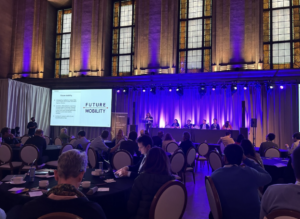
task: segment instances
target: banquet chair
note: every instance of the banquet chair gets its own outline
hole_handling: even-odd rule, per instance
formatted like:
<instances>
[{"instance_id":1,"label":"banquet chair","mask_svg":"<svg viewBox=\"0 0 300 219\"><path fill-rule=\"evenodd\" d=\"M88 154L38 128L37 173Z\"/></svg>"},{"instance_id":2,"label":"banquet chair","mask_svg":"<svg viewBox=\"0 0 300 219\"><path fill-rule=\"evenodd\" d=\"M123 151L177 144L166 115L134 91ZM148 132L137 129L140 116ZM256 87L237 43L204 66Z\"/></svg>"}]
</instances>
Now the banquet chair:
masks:
<instances>
[{"instance_id":1,"label":"banquet chair","mask_svg":"<svg viewBox=\"0 0 300 219\"><path fill-rule=\"evenodd\" d=\"M281 156L280 151L276 148L269 148L265 151L264 156L264 157L273 158L275 157L280 158Z\"/></svg>"},{"instance_id":2,"label":"banquet chair","mask_svg":"<svg viewBox=\"0 0 300 219\"><path fill-rule=\"evenodd\" d=\"M50 143L50 137L45 135L44 137L46 141L46 144L49 145Z\"/></svg>"},{"instance_id":3,"label":"banquet chair","mask_svg":"<svg viewBox=\"0 0 300 219\"><path fill-rule=\"evenodd\" d=\"M68 144L64 146L63 146L60 151L59 156L63 153L73 149L73 146L69 144ZM52 161L46 162L47 167L48 166L57 168L58 164L58 160L54 160L56 161Z\"/></svg>"},{"instance_id":4,"label":"banquet chair","mask_svg":"<svg viewBox=\"0 0 300 219\"><path fill-rule=\"evenodd\" d=\"M220 154L214 151L212 151L208 156L208 161L212 169L212 171L216 171L215 170L222 167L223 166L223 162Z\"/></svg>"},{"instance_id":5,"label":"banquet chair","mask_svg":"<svg viewBox=\"0 0 300 219\"><path fill-rule=\"evenodd\" d=\"M171 156L170 161L170 166L171 172L176 179L184 181L183 177L184 178L185 177L182 172L185 166L186 160L185 162L185 157L182 151L177 151Z\"/></svg>"},{"instance_id":6,"label":"banquet chair","mask_svg":"<svg viewBox=\"0 0 300 219\"><path fill-rule=\"evenodd\" d=\"M203 167L206 161L207 163L208 168L209 170L209 165L208 163L207 156L209 152L209 145L206 143L201 143L198 147L197 149L198 153L198 155L196 159L197 163L200 162L200 168L203 163Z\"/></svg>"},{"instance_id":7,"label":"banquet chair","mask_svg":"<svg viewBox=\"0 0 300 219\"><path fill-rule=\"evenodd\" d=\"M88 163L91 169L92 167L92 169L96 168L97 162L97 157L98 157L96 152L94 148L90 147L89 146L88 153Z\"/></svg>"},{"instance_id":8,"label":"banquet chair","mask_svg":"<svg viewBox=\"0 0 300 219\"><path fill-rule=\"evenodd\" d=\"M25 135L23 136L22 136L20 140L21 140L21 144L23 144L23 146L30 137L29 135Z\"/></svg>"},{"instance_id":9,"label":"banquet chair","mask_svg":"<svg viewBox=\"0 0 300 219\"><path fill-rule=\"evenodd\" d=\"M174 180L166 183L160 188L154 197L152 202L151 205L149 215L149 219L181 219L185 211L187 203L187 191L184 185L180 182L176 180Z\"/></svg>"},{"instance_id":10,"label":"banquet chair","mask_svg":"<svg viewBox=\"0 0 300 219\"><path fill-rule=\"evenodd\" d=\"M186 179L185 175L187 172L191 172L193 176L194 183L195 185L195 165L196 153L196 149L193 147L191 147L188 151L186 155L186 163L185 167L183 171L184 177L184 182L185 184L185 179Z\"/></svg>"},{"instance_id":11,"label":"banquet chair","mask_svg":"<svg viewBox=\"0 0 300 219\"><path fill-rule=\"evenodd\" d=\"M133 160L132 156L128 151L124 150L119 150L121 151L117 151L112 157L112 162L111 162L113 169L118 170L121 168L123 168L125 166L129 166L133 164Z\"/></svg>"},{"instance_id":12,"label":"banquet chair","mask_svg":"<svg viewBox=\"0 0 300 219\"><path fill-rule=\"evenodd\" d=\"M300 217L300 212L298 211L286 209L278 209L280 210L275 210L271 212L271 213L264 217L264 219L299 219Z\"/></svg>"},{"instance_id":13,"label":"banquet chair","mask_svg":"<svg viewBox=\"0 0 300 219\"><path fill-rule=\"evenodd\" d=\"M82 218L73 214L64 212L57 212L53 213L50 213L40 217L37 219L82 219Z\"/></svg>"},{"instance_id":14,"label":"banquet chair","mask_svg":"<svg viewBox=\"0 0 300 219\"><path fill-rule=\"evenodd\" d=\"M73 145L73 143L78 139L73 138L75 139L70 139L72 140L68 143L72 145Z\"/></svg>"},{"instance_id":15,"label":"banquet chair","mask_svg":"<svg viewBox=\"0 0 300 219\"><path fill-rule=\"evenodd\" d=\"M222 219L222 209L220 199L212 179L208 176L206 176L205 179L205 185L208 199L210 208L214 219Z\"/></svg>"},{"instance_id":16,"label":"banquet chair","mask_svg":"<svg viewBox=\"0 0 300 219\"><path fill-rule=\"evenodd\" d=\"M54 142L54 144L58 146L62 146L62 142L60 138L58 137L57 137Z\"/></svg>"},{"instance_id":17,"label":"banquet chair","mask_svg":"<svg viewBox=\"0 0 300 219\"><path fill-rule=\"evenodd\" d=\"M2 177L2 170L10 170L11 172L11 174L13 174L13 170L22 166L22 162L11 162L13 155L12 149L9 144L3 143L0 146L0 180Z\"/></svg>"},{"instance_id":18,"label":"banquet chair","mask_svg":"<svg viewBox=\"0 0 300 219\"><path fill-rule=\"evenodd\" d=\"M90 142L86 144L83 148L85 150L86 154L88 154L88 150L90 147L91 143Z\"/></svg>"},{"instance_id":19,"label":"banquet chair","mask_svg":"<svg viewBox=\"0 0 300 219\"><path fill-rule=\"evenodd\" d=\"M223 154L224 152L225 146L223 142L222 143L221 141L220 146L221 151L219 153Z\"/></svg>"},{"instance_id":20,"label":"banquet chair","mask_svg":"<svg viewBox=\"0 0 300 219\"><path fill-rule=\"evenodd\" d=\"M167 144L166 148L166 152L173 153L178 149L178 144L175 142L171 142Z\"/></svg>"},{"instance_id":21,"label":"banquet chair","mask_svg":"<svg viewBox=\"0 0 300 219\"><path fill-rule=\"evenodd\" d=\"M27 144L23 146L20 151L20 156L22 163L22 164L19 170L19 173L23 171L28 171L31 167L32 166L39 170L41 168L46 164L38 165L37 161L39 157L39 150L35 145L31 144Z\"/></svg>"}]
</instances>

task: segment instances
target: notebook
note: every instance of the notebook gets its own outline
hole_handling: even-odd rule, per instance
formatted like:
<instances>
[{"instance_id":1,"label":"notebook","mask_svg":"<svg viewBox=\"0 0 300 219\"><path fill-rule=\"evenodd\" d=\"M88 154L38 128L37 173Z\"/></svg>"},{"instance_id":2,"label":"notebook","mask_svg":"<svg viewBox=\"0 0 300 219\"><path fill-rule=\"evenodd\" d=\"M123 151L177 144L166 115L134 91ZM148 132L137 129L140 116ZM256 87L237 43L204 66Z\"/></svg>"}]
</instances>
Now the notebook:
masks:
<instances>
[{"instance_id":1,"label":"notebook","mask_svg":"<svg viewBox=\"0 0 300 219\"><path fill-rule=\"evenodd\" d=\"M23 181L26 176L26 174L22 174L20 175L8 175L3 179L2 180L3 182L10 181L11 181L12 178L17 177L23 177Z\"/></svg>"}]
</instances>

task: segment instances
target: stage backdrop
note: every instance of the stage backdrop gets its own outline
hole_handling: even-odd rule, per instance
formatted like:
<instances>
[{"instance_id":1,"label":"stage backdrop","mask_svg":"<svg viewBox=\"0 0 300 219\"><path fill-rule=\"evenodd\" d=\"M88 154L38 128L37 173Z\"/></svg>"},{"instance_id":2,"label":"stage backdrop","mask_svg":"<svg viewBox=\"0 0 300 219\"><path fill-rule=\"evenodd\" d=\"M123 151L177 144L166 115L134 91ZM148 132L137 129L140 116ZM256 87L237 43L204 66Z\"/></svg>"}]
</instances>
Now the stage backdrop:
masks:
<instances>
[{"instance_id":1,"label":"stage backdrop","mask_svg":"<svg viewBox=\"0 0 300 219\"><path fill-rule=\"evenodd\" d=\"M184 88L184 93L180 97L176 92L174 87L172 93L167 89L161 90L157 87L156 94L151 93L149 89L144 93L140 88L136 91L130 89L128 94L122 93L114 93L115 103L115 107L112 108L117 112L127 112L130 119L130 125L132 122L133 102L136 102L136 122L139 126L139 130L144 129L144 125L142 121L148 111L154 117L154 126L163 127L169 124L172 124L174 119L177 118L181 126L185 124L187 119L191 119L197 125L201 124L203 119L207 119L207 123L211 124L214 118L218 119L219 124L223 125L225 121L229 120L235 130L239 130L242 124L242 101L246 101L246 126L249 131L249 138L252 142L251 118L257 118L256 143L259 146L261 142L265 141L265 136L270 132L275 133L276 137L275 141L282 149L286 143L291 144L292 137L293 133L299 131L298 124L298 89L297 85L285 85L284 89L280 89L277 85L274 90L267 91L266 86L251 86L245 91L243 86L239 86L236 92L232 93L230 85L225 90L218 86L214 92L211 87L207 87L207 91L205 95L201 96L198 91L198 87Z\"/></svg>"},{"instance_id":2,"label":"stage backdrop","mask_svg":"<svg viewBox=\"0 0 300 219\"><path fill-rule=\"evenodd\" d=\"M49 121L50 111L50 89L32 85L24 83L9 79L0 79L0 122L1 128L6 127L13 128L19 125L20 129L20 134L23 135L28 133L27 124L34 115L38 124L38 128L43 129L45 134L48 135L50 134L50 125Z\"/></svg>"}]
</instances>

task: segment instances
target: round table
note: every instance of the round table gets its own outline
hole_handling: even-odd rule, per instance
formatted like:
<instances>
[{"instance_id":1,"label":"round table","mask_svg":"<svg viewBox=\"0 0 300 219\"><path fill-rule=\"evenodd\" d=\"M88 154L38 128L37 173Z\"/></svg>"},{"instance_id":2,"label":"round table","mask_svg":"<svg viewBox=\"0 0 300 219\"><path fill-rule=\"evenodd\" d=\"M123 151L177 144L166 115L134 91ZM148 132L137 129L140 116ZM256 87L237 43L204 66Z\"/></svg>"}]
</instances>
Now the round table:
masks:
<instances>
[{"instance_id":1,"label":"round table","mask_svg":"<svg viewBox=\"0 0 300 219\"><path fill-rule=\"evenodd\" d=\"M97 202L103 209L108 219L130 218L127 212L127 204L134 179L128 178L119 178L113 183L108 183L104 184L104 179L100 179L100 177L96 177L91 175L91 169L87 169L87 170L84 176L83 181L91 181L91 187L96 187L94 186L109 188L109 192L97 192L91 196L87 195L87 197L90 201ZM29 201L33 199L26 194L24 195L17 195L7 191L14 187L23 187L31 189L33 188L37 188L39 180L46 180L48 179L35 177L35 181L30 183L28 175L25 179L26 183L21 185L14 185L3 183L0 187L0 207L6 211L17 205L22 205ZM49 182L49 188L50 188L58 184L57 183L54 178L48 178ZM106 179L113 178L113 174L105 174ZM85 194L88 190L84 189L83 191L81 187L79 189ZM105 185L98 185L103 184Z\"/></svg>"}]
</instances>

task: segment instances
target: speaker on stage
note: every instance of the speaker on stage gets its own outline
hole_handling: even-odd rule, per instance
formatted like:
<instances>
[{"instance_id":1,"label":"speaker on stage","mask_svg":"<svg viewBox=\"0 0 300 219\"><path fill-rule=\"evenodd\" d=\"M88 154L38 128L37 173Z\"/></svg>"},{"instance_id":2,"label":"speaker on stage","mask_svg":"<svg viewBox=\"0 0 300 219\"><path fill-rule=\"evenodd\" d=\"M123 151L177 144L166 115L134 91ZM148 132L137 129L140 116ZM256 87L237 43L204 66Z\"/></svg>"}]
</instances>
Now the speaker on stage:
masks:
<instances>
[{"instance_id":1,"label":"speaker on stage","mask_svg":"<svg viewBox=\"0 0 300 219\"><path fill-rule=\"evenodd\" d=\"M258 119L255 118L251 119L251 126L252 128L256 128L257 126L257 120Z\"/></svg>"}]
</instances>

